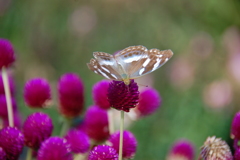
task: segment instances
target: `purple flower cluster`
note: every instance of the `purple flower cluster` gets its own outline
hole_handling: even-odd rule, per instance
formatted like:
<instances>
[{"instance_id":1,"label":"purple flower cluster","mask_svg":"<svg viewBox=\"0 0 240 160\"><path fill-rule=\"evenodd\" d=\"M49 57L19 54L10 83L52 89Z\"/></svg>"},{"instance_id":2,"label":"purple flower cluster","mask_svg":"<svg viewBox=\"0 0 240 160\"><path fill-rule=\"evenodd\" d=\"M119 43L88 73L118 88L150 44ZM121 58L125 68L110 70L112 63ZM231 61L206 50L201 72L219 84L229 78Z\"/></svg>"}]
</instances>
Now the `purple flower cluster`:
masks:
<instances>
[{"instance_id":1,"label":"purple flower cluster","mask_svg":"<svg viewBox=\"0 0 240 160\"><path fill-rule=\"evenodd\" d=\"M73 117L77 116L82 112L84 103L84 88L83 83L79 76L75 74L71 73L70 73L63 75L60 79L58 85L58 90L60 106L60 111L64 116L69 117Z\"/></svg>"},{"instance_id":2,"label":"purple flower cluster","mask_svg":"<svg viewBox=\"0 0 240 160\"><path fill-rule=\"evenodd\" d=\"M44 141L41 145L40 150L39 148L37 159L40 160L73 160L73 157L71 153L71 149L69 144L66 139L58 137L52 137Z\"/></svg>"},{"instance_id":3,"label":"purple flower cluster","mask_svg":"<svg viewBox=\"0 0 240 160\"><path fill-rule=\"evenodd\" d=\"M10 41L9 41L5 39L0 38L0 69L2 69L2 67L6 67L6 68L10 66L15 60L15 56L13 47Z\"/></svg>"},{"instance_id":4,"label":"purple flower cluster","mask_svg":"<svg viewBox=\"0 0 240 160\"><path fill-rule=\"evenodd\" d=\"M95 103L95 104L104 109L109 109L111 107L109 102L108 99L107 95L110 82L111 81L105 80L103 80L98 82L93 86L92 93L93 99Z\"/></svg>"},{"instance_id":5,"label":"purple flower cluster","mask_svg":"<svg viewBox=\"0 0 240 160\"><path fill-rule=\"evenodd\" d=\"M0 146L6 153L7 159L15 160L19 159L18 158L21 153L24 146L24 137L22 133L16 128L8 127L4 128L0 131Z\"/></svg>"},{"instance_id":6,"label":"purple flower cluster","mask_svg":"<svg viewBox=\"0 0 240 160\"><path fill-rule=\"evenodd\" d=\"M115 149L109 146L105 145L99 145L95 147L94 148L90 153L88 159L89 160L105 160L109 159L114 160L118 160L118 155Z\"/></svg>"},{"instance_id":7,"label":"purple flower cluster","mask_svg":"<svg viewBox=\"0 0 240 160\"><path fill-rule=\"evenodd\" d=\"M86 133L83 132L79 130L70 130L65 137L68 142L70 145L71 151L75 153L85 153L89 150L90 146L90 140Z\"/></svg>"},{"instance_id":8,"label":"purple flower cluster","mask_svg":"<svg viewBox=\"0 0 240 160\"><path fill-rule=\"evenodd\" d=\"M172 147L168 156L168 159L182 159L180 158L187 160L193 160L194 158L194 153L195 151L193 145L190 141L186 140L178 140Z\"/></svg>"},{"instance_id":9,"label":"purple flower cluster","mask_svg":"<svg viewBox=\"0 0 240 160\"><path fill-rule=\"evenodd\" d=\"M129 159L133 158L136 152L137 146L137 141L134 135L129 131L124 130L126 131L123 132L123 158ZM120 132L118 131L114 133L113 133L109 139L107 140L110 142L110 146L112 146L118 153L119 149L119 144Z\"/></svg>"},{"instance_id":10,"label":"purple flower cluster","mask_svg":"<svg viewBox=\"0 0 240 160\"><path fill-rule=\"evenodd\" d=\"M109 136L109 126L107 111L97 106L90 106L86 112L84 121L84 125L83 130L87 133L89 137L97 141L102 141L106 140Z\"/></svg>"},{"instance_id":11,"label":"purple flower cluster","mask_svg":"<svg viewBox=\"0 0 240 160\"><path fill-rule=\"evenodd\" d=\"M40 112L34 112L27 117L22 128L19 121L20 117L14 97L12 97L11 101L14 113L13 117L15 126L21 128L22 132L15 127L8 127L8 113L5 92L1 75L0 78L0 117L3 121L3 125L0 131L0 159L17 160L22 152L24 145L30 148L38 160L51 160L55 159L62 160L73 160L74 154L78 154L87 155L89 160L103 160L107 159L118 160L120 137L120 132L110 133L109 125L111 121L107 115L111 107L121 111L129 112L131 108L135 108L134 111L138 113L139 117L150 115L157 110L161 103L161 98L156 90L149 88L140 93L138 90L138 85L132 79L128 85L121 81L112 81L103 80L95 84L92 89L93 105L87 108L85 115L82 119L82 123L76 128L73 124L74 120L78 119L84 108L84 86L80 77L74 73L66 73L60 77L57 88L59 105L59 112L70 122L68 128L65 130L64 137L51 137L54 128L52 120L46 113ZM23 93L24 100L26 105L31 108L46 109L52 99L51 88L48 81L42 78L34 78L27 81L24 88ZM14 50L10 42L4 39L0 39L0 70L6 68L12 65L15 60ZM137 149L137 141L132 132L124 130L123 135L123 158L128 159L134 157ZM9 75L9 88L12 96L15 92L14 83ZM96 145L105 142L110 145ZM96 146L91 148L91 145Z\"/></svg>"},{"instance_id":12,"label":"purple flower cluster","mask_svg":"<svg viewBox=\"0 0 240 160\"><path fill-rule=\"evenodd\" d=\"M31 148L36 149L40 147L41 143L45 140L50 137L53 129L53 126L51 118L46 114L41 112L36 112L30 115L29 115L25 122L23 126L23 131L25 143L25 145Z\"/></svg>"},{"instance_id":13,"label":"purple flower cluster","mask_svg":"<svg viewBox=\"0 0 240 160\"><path fill-rule=\"evenodd\" d=\"M51 99L51 91L50 86L46 80L42 78L35 78L30 80L25 84L24 93L24 99L26 103L29 107L36 108L41 108L46 106L48 101Z\"/></svg>"},{"instance_id":14,"label":"purple flower cluster","mask_svg":"<svg viewBox=\"0 0 240 160\"><path fill-rule=\"evenodd\" d=\"M112 83L110 83L108 90L108 97L111 108L112 107L118 110L122 110L126 112L129 112L130 108L135 108L138 103L139 97L138 85L133 81L135 80L130 80L130 84L128 85L127 85L122 81L112 81Z\"/></svg>"}]
</instances>

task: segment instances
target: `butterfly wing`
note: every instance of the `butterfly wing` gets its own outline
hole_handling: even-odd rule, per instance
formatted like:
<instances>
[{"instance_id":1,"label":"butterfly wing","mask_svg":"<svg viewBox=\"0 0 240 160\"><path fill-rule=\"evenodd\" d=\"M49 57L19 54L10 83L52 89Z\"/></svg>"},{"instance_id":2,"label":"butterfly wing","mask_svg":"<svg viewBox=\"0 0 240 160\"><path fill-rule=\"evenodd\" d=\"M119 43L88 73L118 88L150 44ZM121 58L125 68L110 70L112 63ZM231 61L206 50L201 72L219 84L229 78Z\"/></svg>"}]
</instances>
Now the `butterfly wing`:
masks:
<instances>
[{"instance_id":1,"label":"butterfly wing","mask_svg":"<svg viewBox=\"0 0 240 160\"><path fill-rule=\"evenodd\" d=\"M108 79L117 80L122 80L121 76L120 75L117 70L118 70L118 68L115 60L112 55L108 54L109 53L99 52L94 52L93 55L96 59L92 59L91 58L90 63L87 64L88 68L94 72Z\"/></svg>"},{"instance_id":2,"label":"butterfly wing","mask_svg":"<svg viewBox=\"0 0 240 160\"><path fill-rule=\"evenodd\" d=\"M143 60L143 59L147 57L147 48L143 46L139 45L140 46L131 46L126 48L115 55L114 57L119 65L121 66L121 69L118 70L124 70L120 73L123 74L127 74L129 76L137 70L138 70L139 66L139 65Z\"/></svg>"},{"instance_id":3,"label":"butterfly wing","mask_svg":"<svg viewBox=\"0 0 240 160\"><path fill-rule=\"evenodd\" d=\"M146 53L147 56L144 56L140 61L140 62L135 70L135 71L130 74L130 79L134 79L142 76L152 72L164 65L173 55L173 52L170 50L165 50L161 51L157 49L150 49L152 50L148 50Z\"/></svg>"}]
</instances>

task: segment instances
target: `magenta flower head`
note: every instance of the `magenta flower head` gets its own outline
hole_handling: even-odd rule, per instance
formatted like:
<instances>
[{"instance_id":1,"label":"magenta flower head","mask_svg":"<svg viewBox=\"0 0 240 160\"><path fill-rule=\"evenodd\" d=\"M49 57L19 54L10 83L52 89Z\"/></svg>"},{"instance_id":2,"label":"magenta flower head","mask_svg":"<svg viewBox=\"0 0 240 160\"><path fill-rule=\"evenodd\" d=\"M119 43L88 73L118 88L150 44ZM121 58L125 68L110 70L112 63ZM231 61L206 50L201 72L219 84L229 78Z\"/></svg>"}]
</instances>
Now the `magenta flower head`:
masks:
<instances>
[{"instance_id":1,"label":"magenta flower head","mask_svg":"<svg viewBox=\"0 0 240 160\"><path fill-rule=\"evenodd\" d=\"M71 152L70 146L67 141L66 139L58 137L50 137L50 138L46 140L42 143L40 148L38 152L37 160L73 160L73 158Z\"/></svg>"},{"instance_id":2,"label":"magenta flower head","mask_svg":"<svg viewBox=\"0 0 240 160\"><path fill-rule=\"evenodd\" d=\"M7 156L6 158L6 152L2 149L4 148L0 147L0 160L6 160Z\"/></svg>"},{"instance_id":3,"label":"magenta flower head","mask_svg":"<svg viewBox=\"0 0 240 160\"><path fill-rule=\"evenodd\" d=\"M8 80L10 88L10 92L12 96L13 95L15 94L15 84L13 79L12 76L8 76ZM4 94L5 96L5 92L3 82L2 76L0 74L0 95Z\"/></svg>"},{"instance_id":4,"label":"magenta flower head","mask_svg":"<svg viewBox=\"0 0 240 160\"><path fill-rule=\"evenodd\" d=\"M174 143L176 144L173 145L171 150L168 156L168 160L182 159L187 160L193 160L194 158L194 152L195 152L193 144L187 140L180 140Z\"/></svg>"},{"instance_id":5,"label":"magenta flower head","mask_svg":"<svg viewBox=\"0 0 240 160\"><path fill-rule=\"evenodd\" d=\"M77 116L82 112L84 103L84 88L83 83L79 76L75 74L71 73L70 73L63 75L60 79L60 80L58 84L58 90L60 105L60 112L64 115L68 117L73 117Z\"/></svg>"},{"instance_id":6,"label":"magenta flower head","mask_svg":"<svg viewBox=\"0 0 240 160\"><path fill-rule=\"evenodd\" d=\"M118 160L118 155L115 149L109 146L105 145L99 145L95 147L94 148L90 153L88 159L89 160L109 160L107 159L112 160Z\"/></svg>"},{"instance_id":7,"label":"magenta flower head","mask_svg":"<svg viewBox=\"0 0 240 160\"><path fill-rule=\"evenodd\" d=\"M110 82L107 80L104 80L97 82L93 87L92 93L94 102L95 102L95 104L104 109L109 109L110 107L110 106L107 95Z\"/></svg>"},{"instance_id":8,"label":"magenta flower head","mask_svg":"<svg viewBox=\"0 0 240 160\"><path fill-rule=\"evenodd\" d=\"M126 131L123 132L123 158L129 159L134 157L135 153L136 153L137 145L137 141L134 135L129 131L124 130ZM118 131L114 133L113 133L109 139L107 140L110 142L110 146L112 146L118 153L119 151L119 144L120 132Z\"/></svg>"},{"instance_id":9,"label":"magenta flower head","mask_svg":"<svg viewBox=\"0 0 240 160\"><path fill-rule=\"evenodd\" d=\"M10 41L9 41L5 39L0 38L0 69L2 69L2 67L9 67L15 60L15 56L13 47Z\"/></svg>"},{"instance_id":10,"label":"magenta flower head","mask_svg":"<svg viewBox=\"0 0 240 160\"><path fill-rule=\"evenodd\" d=\"M53 130L53 126L51 118L46 114L41 112L36 112L32 114L28 116L28 117L24 123L23 127L23 131L24 137L25 145L31 148L35 149L39 148L42 142L47 139L51 136Z\"/></svg>"},{"instance_id":11,"label":"magenta flower head","mask_svg":"<svg viewBox=\"0 0 240 160\"><path fill-rule=\"evenodd\" d=\"M139 99L139 94L138 87L137 83L133 82L135 81L131 79L129 85L127 85L122 81L114 81L114 80L110 83L108 91L108 97L111 108L112 107L118 110L122 110L128 113L130 108L135 108L138 103Z\"/></svg>"},{"instance_id":12,"label":"magenta flower head","mask_svg":"<svg viewBox=\"0 0 240 160\"><path fill-rule=\"evenodd\" d=\"M231 129L231 136L233 139L237 139L240 140L240 112L239 112L237 113L236 113L233 119Z\"/></svg>"},{"instance_id":13,"label":"magenta flower head","mask_svg":"<svg viewBox=\"0 0 240 160\"><path fill-rule=\"evenodd\" d=\"M70 145L71 151L77 154L78 153L85 153L89 150L90 146L90 140L88 136L84 132L77 130L70 130L65 137L68 142Z\"/></svg>"},{"instance_id":14,"label":"magenta flower head","mask_svg":"<svg viewBox=\"0 0 240 160\"><path fill-rule=\"evenodd\" d=\"M155 112L160 106L162 101L160 96L157 90L156 90L152 88L146 88L146 89L141 92L140 91L139 99L139 103L135 109L136 109L135 111L137 112L139 116L146 116L151 114Z\"/></svg>"},{"instance_id":15,"label":"magenta flower head","mask_svg":"<svg viewBox=\"0 0 240 160\"><path fill-rule=\"evenodd\" d=\"M25 102L29 107L36 108L41 108L46 106L47 104L51 99L51 91L49 83L45 79L41 78L35 78L30 80L25 84L24 91L24 98Z\"/></svg>"},{"instance_id":16,"label":"magenta flower head","mask_svg":"<svg viewBox=\"0 0 240 160\"><path fill-rule=\"evenodd\" d=\"M107 112L106 110L101 108L97 106L92 106L88 108L85 115L84 126L83 130L87 133L89 137L97 141L102 141L108 138L109 136L109 126Z\"/></svg>"},{"instance_id":17,"label":"magenta flower head","mask_svg":"<svg viewBox=\"0 0 240 160\"><path fill-rule=\"evenodd\" d=\"M234 154L234 160L240 160L240 149L237 149Z\"/></svg>"},{"instance_id":18,"label":"magenta flower head","mask_svg":"<svg viewBox=\"0 0 240 160\"><path fill-rule=\"evenodd\" d=\"M0 95L0 117L4 118L5 119L8 117L7 104L5 95ZM14 98L11 99L12 103L13 111L16 111L17 107L16 100L15 102Z\"/></svg>"},{"instance_id":19,"label":"magenta flower head","mask_svg":"<svg viewBox=\"0 0 240 160\"><path fill-rule=\"evenodd\" d=\"M214 136L212 137L208 137L204 144L201 148L201 158L204 160L233 160L233 158L232 154L228 145L225 141L221 140L221 138L217 138Z\"/></svg>"},{"instance_id":20,"label":"magenta flower head","mask_svg":"<svg viewBox=\"0 0 240 160\"><path fill-rule=\"evenodd\" d=\"M16 160L17 160L22 151L22 150L24 146L24 137L22 133L16 128L10 127L5 127L7 128L3 128L0 132L0 145L6 153L7 155L7 159Z\"/></svg>"}]
</instances>

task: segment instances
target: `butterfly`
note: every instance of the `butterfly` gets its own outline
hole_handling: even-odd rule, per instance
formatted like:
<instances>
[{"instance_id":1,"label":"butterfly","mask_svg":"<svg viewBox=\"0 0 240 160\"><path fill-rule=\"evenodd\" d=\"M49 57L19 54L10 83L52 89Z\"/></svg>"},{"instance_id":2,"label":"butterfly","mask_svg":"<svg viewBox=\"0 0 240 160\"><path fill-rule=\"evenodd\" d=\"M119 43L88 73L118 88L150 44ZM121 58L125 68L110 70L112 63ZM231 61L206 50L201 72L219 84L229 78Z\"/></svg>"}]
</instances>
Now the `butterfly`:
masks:
<instances>
[{"instance_id":1,"label":"butterfly","mask_svg":"<svg viewBox=\"0 0 240 160\"><path fill-rule=\"evenodd\" d=\"M139 46L131 46L124 49L117 53L118 54L113 55L103 52L95 52L93 53L94 59L90 59L90 63L87 64L88 68L97 74L98 74L108 79L119 81L123 81L127 86L130 82L130 79L135 79L139 77L143 76L152 72L159 68L163 65L173 56L173 52L170 50L163 50L161 51L157 49L151 49L149 50L145 47L141 45L137 45Z\"/></svg>"}]
</instances>

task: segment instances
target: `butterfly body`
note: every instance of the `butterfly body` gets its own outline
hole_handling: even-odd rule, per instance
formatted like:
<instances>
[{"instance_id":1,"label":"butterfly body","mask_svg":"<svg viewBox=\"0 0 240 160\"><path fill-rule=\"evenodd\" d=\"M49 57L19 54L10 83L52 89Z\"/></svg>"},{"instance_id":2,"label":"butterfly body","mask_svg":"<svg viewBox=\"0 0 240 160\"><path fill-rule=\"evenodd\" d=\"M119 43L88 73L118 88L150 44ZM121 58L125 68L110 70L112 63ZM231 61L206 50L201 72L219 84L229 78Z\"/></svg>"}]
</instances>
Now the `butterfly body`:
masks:
<instances>
[{"instance_id":1,"label":"butterfly body","mask_svg":"<svg viewBox=\"0 0 240 160\"><path fill-rule=\"evenodd\" d=\"M93 55L95 59L91 59L89 64L87 64L90 70L108 79L116 80L119 81L123 81L127 86L130 82L130 79L134 79L150 73L159 68L164 64L172 57L173 53L171 50L165 50L161 51L157 49L153 49L149 50L145 47L140 45L138 46L131 46L126 48L118 53L114 55L111 55L107 53L101 52L94 52Z\"/></svg>"}]
</instances>

